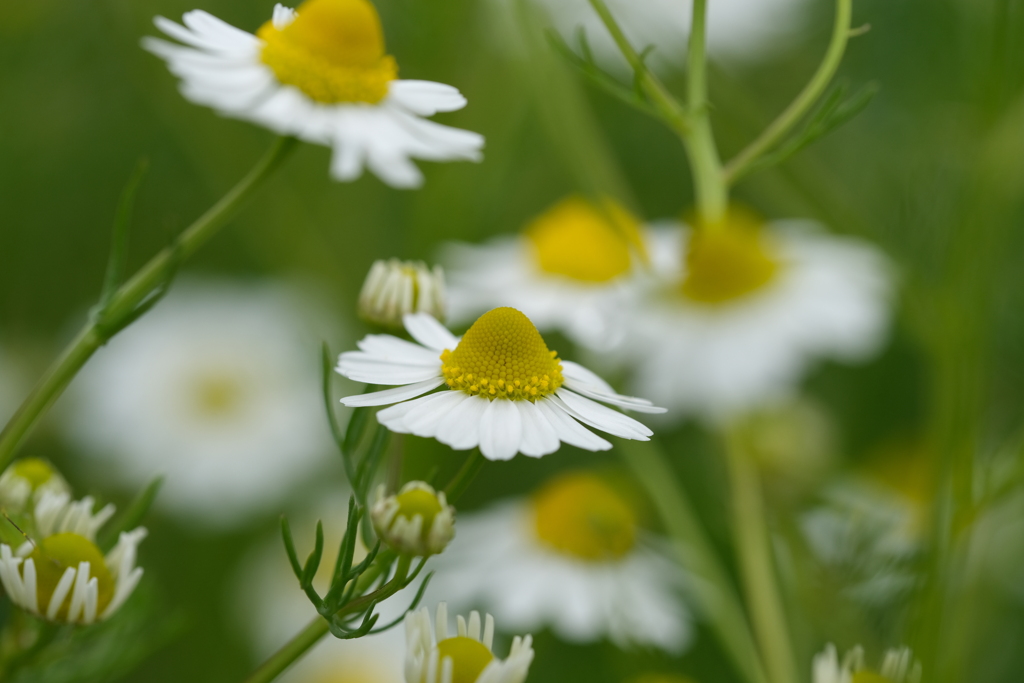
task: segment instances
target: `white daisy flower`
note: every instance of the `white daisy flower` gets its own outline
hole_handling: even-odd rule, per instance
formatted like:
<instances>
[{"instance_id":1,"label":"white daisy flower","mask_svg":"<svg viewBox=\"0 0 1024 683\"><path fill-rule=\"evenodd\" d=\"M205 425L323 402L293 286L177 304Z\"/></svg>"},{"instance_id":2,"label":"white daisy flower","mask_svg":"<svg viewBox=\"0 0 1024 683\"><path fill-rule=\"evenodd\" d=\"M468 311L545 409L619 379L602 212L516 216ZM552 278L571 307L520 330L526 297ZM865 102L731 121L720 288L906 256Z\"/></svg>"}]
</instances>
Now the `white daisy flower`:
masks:
<instances>
[{"instance_id":1,"label":"white daisy flower","mask_svg":"<svg viewBox=\"0 0 1024 683\"><path fill-rule=\"evenodd\" d=\"M70 487L61 474L46 460L39 458L22 458L10 465L0 476L0 507L9 512L20 511L30 504L33 504L46 494L70 494Z\"/></svg>"},{"instance_id":2,"label":"white daisy flower","mask_svg":"<svg viewBox=\"0 0 1024 683\"><path fill-rule=\"evenodd\" d=\"M564 640L583 643L608 638L620 646L655 646L676 654L685 648L691 637L689 616L679 597L681 571L655 539L644 537L631 504L598 476L583 471L560 475L529 498L500 504L487 511L460 515L459 533L446 552L435 560L437 572L429 589L431 595L443 595L459 607L480 606L492 612L510 629L533 631L548 626Z\"/></svg>"},{"instance_id":3,"label":"white daisy flower","mask_svg":"<svg viewBox=\"0 0 1024 683\"><path fill-rule=\"evenodd\" d=\"M397 494L386 496L384 484L378 488L375 501L370 510L370 517L377 535L391 547L400 552L416 556L426 556L441 553L455 535L455 508L447 504L446 494L421 481L412 481L403 486Z\"/></svg>"},{"instance_id":4,"label":"white daisy flower","mask_svg":"<svg viewBox=\"0 0 1024 683\"><path fill-rule=\"evenodd\" d=\"M439 320L445 320L445 275L439 265L430 270L423 262L404 262L397 259L377 260L371 268L362 288L358 303L359 316L368 322L387 328L402 330L402 317L409 313L429 313Z\"/></svg>"},{"instance_id":5,"label":"white daisy flower","mask_svg":"<svg viewBox=\"0 0 1024 683\"><path fill-rule=\"evenodd\" d=\"M638 287L639 299L628 307L628 337L621 353L635 364L634 389L677 411L715 419L730 418L773 399L787 397L813 360L828 357L844 361L862 360L879 350L888 328L893 285L888 263L876 249L856 239L825 235L806 221L779 222L765 228L754 218L734 210L726 221L716 228L656 230L650 237L655 278Z\"/></svg>"},{"instance_id":6,"label":"white daisy flower","mask_svg":"<svg viewBox=\"0 0 1024 683\"><path fill-rule=\"evenodd\" d=\"M360 177L364 166L390 185L406 188L422 185L422 175L411 159L480 161L483 138L478 134L438 124L422 117L463 108L467 100L453 87L433 82L397 79L398 67L393 57L386 54L379 16L369 0L308 0L295 11L276 4L272 18L253 35L198 9L183 15L183 26L159 16L155 20L157 28L184 45L147 37L142 46L167 61L170 71L182 79L181 92L191 102L212 107L223 115L256 123L282 134L333 148L332 176L345 182Z\"/></svg>"},{"instance_id":7,"label":"white daisy flower","mask_svg":"<svg viewBox=\"0 0 1024 683\"><path fill-rule=\"evenodd\" d=\"M375 406L397 404L376 413L379 422L395 432L434 438L458 451L478 447L486 459L507 461L519 453L537 458L556 451L562 442L589 450L608 450L612 444L584 428L579 422L623 438L647 441L653 432L641 423L596 401L646 413L664 412L644 399L622 396L592 372L575 363L560 360L547 346L530 319L514 308L497 308L481 316L460 340L429 314L405 315L405 327L417 344L387 335L369 335L359 342L360 350L341 354L337 372L358 382L398 387L340 399L345 406ZM422 396L443 385L442 391Z\"/></svg>"},{"instance_id":8,"label":"white daisy flower","mask_svg":"<svg viewBox=\"0 0 1024 683\"><path fill-rule=\"evenodd\" d=\"M117 337L87 365L70 392L71 406L66 422L69 437L80 449L109 465L109 474L126 487L136 489L162 473L167 479L155 505L191 521L214 526L231 526L263 511L276 508L293 487L312 475L328 459L332 448L322 420L323 407L316 388L320 380L314 351L324 336L316 328L317 315L307 310L297 292L275 283L179 282L161 305Z\"/></svg>"},{"instance_id":9,"label":"white daisy flower","mask_svg":"<svg viewBox=\"0 0 1024 683\"><path fill-rule=\"evenodd\" d=\"M841 662L834 644L828 644L824 651L815 656L812 665L812 683L919 683L921 679L921 664L914 660L911 650L906 647L886 650L881 667L877 672L864 666L864 652L859 646L848 652Z\"/></svg>"},{"instance_id":10,"label":"white daisy flower","mask_svg":"<svg viewBox=\"0 0 1024 683\"><path fill-rule=\"evenodd\" d=\"M458 617L457 635L450 636L446 603L437 605L436 622L432 622L429 611L426 607L418 611L408 613L405 618L407 649L405 668L405 683L522 683L525 679L534 656L531 635L514 637L508 658L502 660L495 657L492 650L494 631L494 621L491 615L486 615L482 626L479 612L471 612L468 621L462 616Z\"/></svg>"},{"instance_id":11,"label":"white daisy flower","mask_svg":"<svg viewBox=\"0 0 1024 683\"><path fill-rule=\"evenodd\" d=\"M521 235L498 237L483 245L447 244L442 257L450 278L449 301L452 322L467 322L496 306L510 306L526 312L541 331L560 330L577 344L600 351L610 350L622 341L624 330L616 321L616 314L626 303L624 282L634 275L636 250L643 248L639 222L619 205L609 200L599 207L579 196L570 196L557 203L527 225Z\"/></svg>"},{"instance_id":12,"label":"white daisy flower","mask_svg":"<svg viewBox=\"0 0 1024 683\"><path fill-rule=\"evenodd\" d=\"M65 494L45 494L35 508L37 540L28 540L14 552L9 544L0 544L0 582L11 601L20 607L50 621L86 625L108 618L127 600L141 579L144 570L135 566L137 548L148 532L143 527L121 534L117 544L105 557L95 543L96 530L115 512L110 504L98 513L92 513L93 502L89 497L75 503Z\"/></svg>"}]
</instances>

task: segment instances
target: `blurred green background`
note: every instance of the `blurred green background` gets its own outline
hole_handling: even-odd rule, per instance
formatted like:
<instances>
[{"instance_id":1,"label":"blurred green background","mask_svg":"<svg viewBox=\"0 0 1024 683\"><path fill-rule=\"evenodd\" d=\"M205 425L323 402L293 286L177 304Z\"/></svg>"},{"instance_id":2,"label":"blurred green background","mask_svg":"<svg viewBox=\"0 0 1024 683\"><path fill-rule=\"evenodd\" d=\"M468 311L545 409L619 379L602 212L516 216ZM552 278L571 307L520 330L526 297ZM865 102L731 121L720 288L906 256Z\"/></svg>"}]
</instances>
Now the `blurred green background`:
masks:
<instances>
[{"instance_id":1,"label":"blurred green background","mask_svg":"<svg viewBox=\"0 0 1024 683\"><path fill-rule=\"evenodd\" d=\"M898 264L903 298L890 345L867 367L820 366L806 385L838 423L841 453L849 466L898 437L940 442L946 429L985 445L1004 443L1020 428L1024 396L1024 140L1024 2L1008 0L856 0L854 24L870 24L872 30L852 40L838 79L854 88L875 81L880 93L858 118L788 162L740 183L735 197L770 218L818 218L837 233L859 234L879 244ZM372 261L389 257L431 259L443 239L477 240L516 229L556 200L600 177L622 178L621 196L644 218L677 217L691 206L692 195L682 147L664 127L586 85L548 56L525 67L496 50L480 0L378 0L389 45L404 76L454 84L469 98L468 108L437 119L487 136L483 164L423 164L428 179L422 191L397 191L368 176L348 185L328 179L328 149L303 145L246 210L186 267L188 273L298 276L319 285L347 335L329 341L333 349L346 348L365 331L354 317L355 296ZM196 6L192 0L36 0L6 3L0 18L0 345L20 358L17 374L34 381L81 322L100 289L117 197L141 156L151 163L135 212L130 264L139 266L210 205L254 163L273 137L266 131L185 102L162 62L138 48L156 13L175 18ZM125 681L239 681L253 665L226 598L240 556L275 529L276 514L235 532L214 535L154 515L140 558L147 571L141 598L157 605L162 625L152 627L155 650ZM737 151L784 107L817 66L831 30L833 6L825 0L808 0L806 29L759 62L715 63L711 80L715 128L726 157ZM568 647L541 633L530 681L620 681L638 667L677 670L705 683L735 681L713 638L701 628L695 646L677 663L648 652L621 653L608 646ZM1018 682L1024 654L1012 645L1024 639L1024 604L989 595L984 623L968 637L972 683ZM713 443L702 429L689 425L667 438L673 458L715 538L725 546L722 472ZM529 488L555 470L615 459L566 448L555 458L489 467L464 499L466 509ZM55 461L77 487L124 502L58 438L51 419L24 448ZM202 8L248 31L269 17L272 4L209 0ZM409 439L409 474L434 457L451 469L462 460L433 442ZM827 638L845 637L821 604L813 627ZM593 122L592 129L564 115L578 110ZM567 78L573 89L545 90ZM682 90L682 77L669 75L670 86Z\"/></svg>"}]
</instances>

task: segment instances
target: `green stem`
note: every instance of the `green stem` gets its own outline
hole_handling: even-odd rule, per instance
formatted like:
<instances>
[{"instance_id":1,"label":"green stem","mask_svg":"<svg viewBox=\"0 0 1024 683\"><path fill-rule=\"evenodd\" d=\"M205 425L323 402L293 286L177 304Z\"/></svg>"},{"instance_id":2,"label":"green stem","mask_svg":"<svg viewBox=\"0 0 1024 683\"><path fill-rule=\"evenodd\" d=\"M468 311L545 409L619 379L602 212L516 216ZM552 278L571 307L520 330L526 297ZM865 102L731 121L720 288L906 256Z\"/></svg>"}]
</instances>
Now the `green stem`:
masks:
<instances>
[{"instance_id":1,"label":"green stem","mask_svg":"<svg viewBox=\"0 0 1024 683\"><path fill-rule=\"evenodd\" d=\"M446 497L449 502L453 502L459 498L481 470L486 461L479 448L475 448L467 458L458 472L449 484L445 488Z\"/></svg>"},{"instance_id":2,"label":"green stem","mask_svg":"<svg viewBox=\"0 0 1024 683\"><path fill-rule=\"evenodd\" d=\"M758 159L777 145L786 134L797 124L822 95L835 74L841 62L851 34L852 0L836 0L836 15L831 41L822 63L810 81L792 103L749 145L727 164L724 170L724 179L727 185L732 185L749 170Z\"/></svg>"},{"instance_id":3,"label":"green stem","mask_svg":"<svg viewBox=\"0 0 1024 683\"><path fill-rule=\"evenodd\" d=\"M244 683L270 683L304 655L318 642L330 632L328 620L318 615L302 630L251 674ZM357 593L365 591L376 581L391 562L375 564L357 579ZM405 580L411 565L411 557L402 554L398 561L395 577L388 583L398 586ZM358 598L339 610L338 614L343 615L368 606L363 598ZM383 597L387 597L397 591L396 587Z\"/></svg>"},{"instance_id":4,"label":"green stem","mask_svg":"<svg viewBox=\"0 0 1024 683\"><path fill-rule=\"evenodd\" d=\"M624 460L649 495L673 543L680 563L694 579L695 594L724 650L748 683L768 683L750 628L728 574L705 535L695 511L680 486L662 451L652 442L622 442L621 450Z\"/></svg>"},{"instance_id":5,"label":"green stem","mask_svg":"<svg viewBox=\"0 0 1024 683\"><path fill-rule=\"evenodd\" d=\"M765 520L765 512L758 473L735 433L726 433L725 440L732 490L733 521L736 547L742 579L754 629L772 683L792 683L798 680L787 620L773 571L774 563L769 534Z\"/></svg>"},{"instance_id":6,"label":"green stem","mask_svg":"<svg viewBox=\"0 0 1024 683\"><path fill-rule=\"evenodd\" d=\"M179 236L174 243L155 256L129 281L114 292L105 306L95 314L47 371L0 434L0 472L12 461L19 446L35 425L59 397L96 350L102 346L169 280L178 264L193 254L225 224L254 191L282 162L295 143L294 138L279 138L261 160L237 185Z\"/></svg>"}]
</instances>

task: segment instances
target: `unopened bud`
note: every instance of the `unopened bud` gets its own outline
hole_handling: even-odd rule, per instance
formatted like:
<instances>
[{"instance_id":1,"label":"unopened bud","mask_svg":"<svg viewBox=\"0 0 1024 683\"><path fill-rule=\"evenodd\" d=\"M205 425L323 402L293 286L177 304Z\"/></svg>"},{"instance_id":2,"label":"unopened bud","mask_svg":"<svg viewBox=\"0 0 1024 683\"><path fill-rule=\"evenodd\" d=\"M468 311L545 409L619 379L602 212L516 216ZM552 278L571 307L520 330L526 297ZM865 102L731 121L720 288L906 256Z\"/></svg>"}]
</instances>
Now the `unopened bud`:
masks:
<instances>
[{"instance_id":1,"label":"unopened bud","mask_svg":"<svg viewBox=\"0 0 1024 683\"><path fill-rule=\"evenodd\" d=\"M392 329L402 329L402 317L409 313L428 313L443 322L445 311L445 287L443 271L438 265L430 269L422 262L405 262L395 259L376 261L371 268L361 291L358 306L359 315L368 322Z\"/></svg>"},{"instance_id":2,"label":"unopened bud","mask_svg":"<svg viewBox=\"0 0 1024 683\"><path fill-rule=\"evenodd\" d=\"M379 537L392 548L406 554L417 556L428 556L442 552L454 536L455 509L448 505L444 491L436 491L426 483L417 481L408 483L395 495L385 496L383 486L377 489L377 497L370 511L371 521Z\"/></svg>"}]
</instances>

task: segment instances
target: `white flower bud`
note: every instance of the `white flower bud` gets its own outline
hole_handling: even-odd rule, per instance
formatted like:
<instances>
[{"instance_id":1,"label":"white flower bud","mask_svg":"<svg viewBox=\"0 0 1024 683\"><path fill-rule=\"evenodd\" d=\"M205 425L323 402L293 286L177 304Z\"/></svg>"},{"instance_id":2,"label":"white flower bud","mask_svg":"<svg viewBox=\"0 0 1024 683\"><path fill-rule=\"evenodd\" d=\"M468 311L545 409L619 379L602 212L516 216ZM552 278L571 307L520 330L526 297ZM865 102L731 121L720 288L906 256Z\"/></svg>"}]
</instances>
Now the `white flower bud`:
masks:
<instances>
[{"instance_id":1,"label":"white flower bud","mask_svg":"<svg viewBox=\"0 0 1024 683\"><path fill-rule=\"evenodd\" d=\"M396 495L385 496L384 487L378 487L376 499L370 511L370 518L379 537L392 548L403 553L416 556L427 556L441 553L454 536L455 509L448 505L444 491L436 491L424 482L415 481L407 483Z\"/></svg>"},{"instance_id":2,"label":"white flower bud","mask_svg":"<svg viewBox=\"0 0 1024 683\"><path fill-rule=\"evenodd\" d=\"M443 271L438 265L430 269L423 262L405 262L395 259L376 261L371 268L361 291L358 306L359 315L369 322L391 329L402 329L402 317L409 313L428 313L440 321L444 321L445 309L445 285Z\"/></svg>"},{"instance_id":3,"label":"white flower bud","mask_svg":"<svg viewBox=\"0 0 1024 683\"><path fill-rule=\"evenodd\" d=\"M0 476L0 506L10 512L17 512L29 508L46 494L70 494L70 487L66 481L48 461L38 458L23 458L10 465Z\"/></svg>"}]
</instances>

